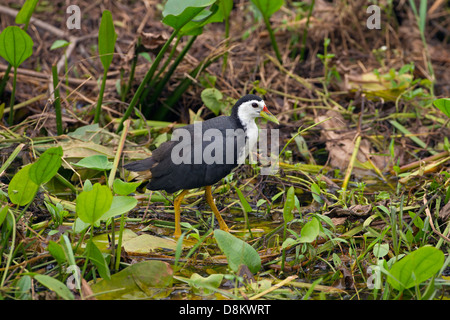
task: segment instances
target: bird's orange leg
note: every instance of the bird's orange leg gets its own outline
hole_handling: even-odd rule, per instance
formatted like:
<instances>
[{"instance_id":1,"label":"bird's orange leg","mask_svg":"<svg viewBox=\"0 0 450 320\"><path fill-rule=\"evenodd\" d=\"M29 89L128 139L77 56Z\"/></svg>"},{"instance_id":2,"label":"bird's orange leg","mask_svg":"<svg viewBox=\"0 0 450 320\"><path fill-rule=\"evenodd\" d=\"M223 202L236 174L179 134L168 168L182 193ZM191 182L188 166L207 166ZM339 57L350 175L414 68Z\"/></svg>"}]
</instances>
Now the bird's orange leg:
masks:
<instances>
[{"instance_id":1,"label":"bird's orange leg","mask_svg":"<svg viewBox=\"0 0 450 320\"><path fill-rule=\"evenodd\" d=\"M181 213L180 209L181 203L184 197L188 192L188 190L184 190L175 198L174 202L175 220L175 229L174 236L175 238L179 238L181 235L181 228L180 224L181 218Z\"/></svg>"},{"instance_id":2,"label":"bird's orange leg","mask_svg":"<svg viewBox=\"0 0 450 320\"><path fill-rule=\"evenodd\" d=\"M211 208L216 218L217 219L221 230L223 230L227 232L229 232L229 229L219 212L214 202L214 200L212 196L211 186L206 186L205 189L205 194L207 202Z\"/></svg>"}]
</instances>

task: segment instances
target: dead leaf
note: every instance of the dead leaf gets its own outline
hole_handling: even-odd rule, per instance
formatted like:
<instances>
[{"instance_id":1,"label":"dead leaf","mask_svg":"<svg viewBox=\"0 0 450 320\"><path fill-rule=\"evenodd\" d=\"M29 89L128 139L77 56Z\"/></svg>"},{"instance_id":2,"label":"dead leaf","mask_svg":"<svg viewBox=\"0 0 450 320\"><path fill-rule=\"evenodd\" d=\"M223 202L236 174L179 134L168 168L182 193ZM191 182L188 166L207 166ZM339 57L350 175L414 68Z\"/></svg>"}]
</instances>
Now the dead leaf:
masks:
<instances>
[{"instance_id":1,"label":"dead leaf","mask_svg":"<svg viewBox=\"0 0 450 320\"><path fill-rule=\"evenodd\" d=\"M154 236L147 234L142 234L123 243L123 247L125 251L129 254L147 254L161 248L175 250L176 248L176 241L169 239Z\"/></svg>"}]
</instances>

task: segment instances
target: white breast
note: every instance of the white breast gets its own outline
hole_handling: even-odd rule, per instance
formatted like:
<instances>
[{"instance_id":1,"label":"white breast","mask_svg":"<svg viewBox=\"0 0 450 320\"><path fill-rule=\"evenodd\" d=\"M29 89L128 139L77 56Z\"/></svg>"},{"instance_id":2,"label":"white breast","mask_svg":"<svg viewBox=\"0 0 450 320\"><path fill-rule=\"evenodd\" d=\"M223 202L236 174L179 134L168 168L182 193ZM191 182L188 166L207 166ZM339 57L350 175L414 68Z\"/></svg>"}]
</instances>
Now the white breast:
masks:
<instances>
[{"instance_id":1,"label":"white breast","mask_svg":"<svg viewBox=\"0 0 450 320\"><path fill-rule=\"evenodd\" d=\"M239 154L238 159L238 164L242 164L245 163L245 160L249 154L249 153L254 154L253 150L254 151L256 151L257 142L258 136L258 128L254 120L252 118L252 121L247 122L245 126L244 124L244 129L246 133L246 143L245 148L243 148ZM252 160L252 158L249 159ZM252 163L252 161L249 162Z\"/></svg>"}]
</instances>

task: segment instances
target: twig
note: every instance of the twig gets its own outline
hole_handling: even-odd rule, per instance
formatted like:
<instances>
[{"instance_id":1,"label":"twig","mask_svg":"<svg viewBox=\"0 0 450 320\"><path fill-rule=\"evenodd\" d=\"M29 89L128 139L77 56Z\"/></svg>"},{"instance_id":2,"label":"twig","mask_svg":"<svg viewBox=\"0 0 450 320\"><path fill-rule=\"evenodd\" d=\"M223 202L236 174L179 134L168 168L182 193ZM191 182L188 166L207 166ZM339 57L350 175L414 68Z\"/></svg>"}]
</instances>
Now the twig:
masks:
<instances>
[{"instance_id":1,"label":"twig","mask_svg":"<svg viewBox=\"0 0 450 320\"><path fill-rule=\"evenodd\" d=\"M450 238L447 237L443 235L443 234L436 230L436 229L434 225L430 210L429 209L427 205L426 195L424 193L423 200L425 207L426 205L425 210L426 214L430 221L430 225L433 231L443 239L448 242L450 243Z\"/></svg>"},{"instance_id":2,"label":"twig","mask_svg":"<svg viewBox=\"0 0 450 320\"><path fill-rule=\"evenodd\" d=\"M293 275L288 277L282 281L276 284L270 288L256 295L249 298L249 300L254 300L258 299L266 294L271 292L277 289L294 280L298 277L297 275Z\"/></svg>"}]
</instances>

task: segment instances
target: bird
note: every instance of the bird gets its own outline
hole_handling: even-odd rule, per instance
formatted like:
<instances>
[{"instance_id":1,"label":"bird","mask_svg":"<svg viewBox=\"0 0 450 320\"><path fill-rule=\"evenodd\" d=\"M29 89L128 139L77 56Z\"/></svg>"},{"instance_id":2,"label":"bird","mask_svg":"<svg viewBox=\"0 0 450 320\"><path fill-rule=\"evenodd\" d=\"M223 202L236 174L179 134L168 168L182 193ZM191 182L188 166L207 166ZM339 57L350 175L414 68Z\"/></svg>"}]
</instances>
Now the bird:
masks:
<instances>
[{"instance_id":1,"label":"bird","mask_svg":"<svg viewBox=\"0 0 450 320\"><path fill-rule=\"evenodd\" d=\"M138 179L148 180L147 189L152 190L163 190L169 193L182 192L174 199L175 223L175 230L173 236L178 239L181 235L181 228L180 224L181 216L181 202L189 190L204 187L206 200L213 212L221 230L229 232L229 228L218 211L212 195L212 186L230 173L240 164L242 164L250 151L255 144L258 136L258 128L254 119L261 117L278 124L278 120L268 109L263 99L255 94L247 94L239 99L232 108L230 116L218 116L201 122L197 122L175 129L172 134L172 139L163 143L153 151L151 157L141 160L130 162L122 166L127 170L138 173Z\"/></svg>"}]
</instances>

